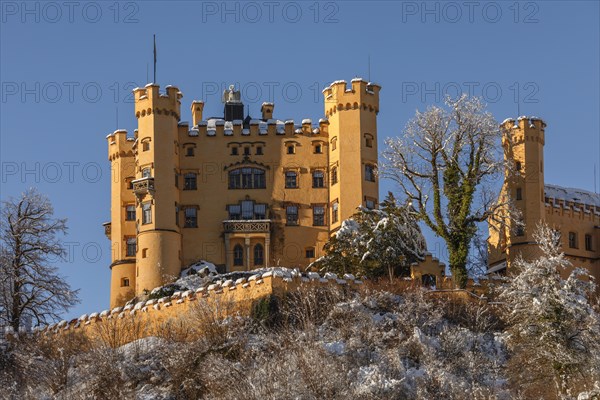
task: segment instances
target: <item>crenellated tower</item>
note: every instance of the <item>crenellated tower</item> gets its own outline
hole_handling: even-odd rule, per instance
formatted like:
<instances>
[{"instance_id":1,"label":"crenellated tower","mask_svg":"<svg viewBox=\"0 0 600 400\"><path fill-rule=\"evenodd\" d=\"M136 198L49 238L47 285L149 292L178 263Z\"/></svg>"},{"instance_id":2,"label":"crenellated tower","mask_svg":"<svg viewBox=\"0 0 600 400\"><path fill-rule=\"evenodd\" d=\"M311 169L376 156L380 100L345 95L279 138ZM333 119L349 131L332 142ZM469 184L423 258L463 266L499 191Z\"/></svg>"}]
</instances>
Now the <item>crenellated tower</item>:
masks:
<instances>
[{"instance_id":1,"label":"crenellated tower","mask_svg":"<svg viewBox=\"0 0 600 400\"><path fill-rule=\"evenodd\" d=\"M179 164L178 133L178 124L180 117L180 101L182 94L176 87L166 86L166 93L160 93L158 84L150 84L143 88L134 89L135 113L138 120L138 129L134 148L136 164L135 179L131 185L136 198L137 262L135 286L136 294L155 288L179 276L181 265L181 234L177 216L179 204L178 177Z\"/></svg>"},{"instance_id":2,"label":"crenellated tower","mask_svg":"<svg viewBox=\"0 0 600 400\"><path fill-rule=\"evenodd\" d=\"M513 167L505 169L504 185L501 192L500 201L510 204L518 211L517 217L521 219L522 224L515 225L504 208L503 225L490 220L490 258L489 262L491 266L505 260L512 261L519 253L525 257L534 256L537 252L538 248L533 237L536 227L540 222L545 220L544 181L544 162L543 153L545 141L545 129L546 125L543 120L536 117L519 117L517 121L510 119L505 120L500 126L504 136L502 141L505 160Z\"/></svg>"},{"instance_id":3,"label":"crenellated tower","mask_svg":"<svg viewBox=\"0 0 600 400\"><path fill-rule=\"evenodd\" d=\"M376 205L379 200L378 196L379 188L377 173L377 115L379 111L379 98L380 86L363 80L359 78L354 78L349 89L345 81L336 81L323 90L325 114L329 122L329 177L331 185L329 198L332 211L332 224L331 229L335 230L343 220L348 218L355 213L358 206L369 206Z\"/></svg>"}]
</instances>

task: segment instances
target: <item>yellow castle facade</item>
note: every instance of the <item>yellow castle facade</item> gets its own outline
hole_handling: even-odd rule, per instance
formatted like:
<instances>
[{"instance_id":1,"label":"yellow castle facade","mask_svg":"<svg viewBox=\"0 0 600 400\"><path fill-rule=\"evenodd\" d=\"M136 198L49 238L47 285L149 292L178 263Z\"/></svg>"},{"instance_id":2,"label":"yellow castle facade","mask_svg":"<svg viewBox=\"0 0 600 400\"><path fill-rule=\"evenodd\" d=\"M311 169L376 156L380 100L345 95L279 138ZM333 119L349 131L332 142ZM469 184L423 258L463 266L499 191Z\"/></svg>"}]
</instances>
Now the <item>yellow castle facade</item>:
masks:
<instances>
[{"instance_id":1,"label":"yellow castle facade","mask_svg":"<svg viewBox=\"0 0 600 400\"><path fill-rule=\"evenodd\" d=\"M232 87L223 94L224 116L205 118L203 101L191 101L192 124L181 121L181 93L177 87L167 86L162 93L158 85L152 84L134 90L135 115L139 124L132 138L122 129L107 136L109 160L111 164L111 221L105 224L105 232L111 243L111 307L120 305L134 296L177 279L183 267L203 259L212 262L223 272L244 270L279 265L303 269L321 255L323 246L342 221L353 215L359 205L371 208L378 204L377 160L377 120L380 86L357 78L348 83L339 80L324 89L324 116L316 123L304 118L301 123L274 118L274 103L262 103L260 120L244 116L244 106L239 93Z\"/></svg>"},{"instance_id":2,"label":"yellow castle facade","mask_svg":"<svg viewBox=\"0 0 600 400\"><path fill-rule=\"evenodd\" d=\"M503 146L505 158L515 168L507 168L499 200L503 204L507 204L489 222L488 256L489 266L488 273L504 273L510 270L511 263L519 256L528 259L536 258L539 250L533 235L540 221L547 224L559 234L562 249L574 266L586 268L595 279L600 283L600 195L584 190L562 187L545 183L544 174L544 152L546 123L538 117L519 117L518 120L508 119L501 124L503 135ZM517 217L509 217L507 210L508 204L518 210Z\"/></svg>"}]
</instances>

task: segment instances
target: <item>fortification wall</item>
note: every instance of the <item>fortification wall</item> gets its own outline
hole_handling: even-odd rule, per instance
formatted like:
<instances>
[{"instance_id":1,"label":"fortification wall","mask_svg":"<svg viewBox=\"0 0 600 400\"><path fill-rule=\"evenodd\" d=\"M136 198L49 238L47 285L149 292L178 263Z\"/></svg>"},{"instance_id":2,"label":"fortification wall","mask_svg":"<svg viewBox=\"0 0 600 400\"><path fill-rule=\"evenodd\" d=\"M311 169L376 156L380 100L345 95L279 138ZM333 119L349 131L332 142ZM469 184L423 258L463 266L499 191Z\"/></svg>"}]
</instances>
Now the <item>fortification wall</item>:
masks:
<instances>
[{"instance_id":1,"label":"fortification wall","mask_svg":"<svg viewBox=\"0 0 600 400\"><path fill-rule=\"evenodd\" d=\"M222 318L235 315L249 316L255 303L271 295L281 296L299 288L334 286L356 288L363 283L347 273L342 280L334 274L328 273L323 276L311 272L307 278L299 275L287 275L280 271L270 271L261 275L257 274L247 278L241 278L234 281L228 280L219 285L215 284L200 288L195 291L176 292L171 296L128 305L108 310L83 315L70 321L65 320L34 331L39 334L50 335L80 331L92 339L100 337L106 341L112 339L105 336L117 334L110 329L121 327L130 332L120 332L120 338L113 338L118 346L133 340L154 335L170 320L176 320L183 316L191 315L197 307L205 306L214 312L215 317Z\"/></svg>"}]
</instances>

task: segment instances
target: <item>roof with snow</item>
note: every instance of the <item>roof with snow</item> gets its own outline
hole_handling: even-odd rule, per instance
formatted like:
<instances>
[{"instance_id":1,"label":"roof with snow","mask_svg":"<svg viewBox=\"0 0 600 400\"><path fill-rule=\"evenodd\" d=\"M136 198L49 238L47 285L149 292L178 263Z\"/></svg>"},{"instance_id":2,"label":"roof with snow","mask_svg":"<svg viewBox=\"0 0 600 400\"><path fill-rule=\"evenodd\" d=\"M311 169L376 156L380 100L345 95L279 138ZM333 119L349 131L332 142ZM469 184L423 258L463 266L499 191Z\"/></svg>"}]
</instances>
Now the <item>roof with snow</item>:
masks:
<instances>
[{"instance_id":1,"label":"roof with snow","mask_svg":"<svg viewBox=\"0 0 600 400\"><path fill-rule=\"evenodd\" d=\"M580 189L564 187L550 184L546 184L544 187L546 197L567 202L580 203L597 207L600 207L600 195L592 192Z\"/></svg>"}]
</instances>

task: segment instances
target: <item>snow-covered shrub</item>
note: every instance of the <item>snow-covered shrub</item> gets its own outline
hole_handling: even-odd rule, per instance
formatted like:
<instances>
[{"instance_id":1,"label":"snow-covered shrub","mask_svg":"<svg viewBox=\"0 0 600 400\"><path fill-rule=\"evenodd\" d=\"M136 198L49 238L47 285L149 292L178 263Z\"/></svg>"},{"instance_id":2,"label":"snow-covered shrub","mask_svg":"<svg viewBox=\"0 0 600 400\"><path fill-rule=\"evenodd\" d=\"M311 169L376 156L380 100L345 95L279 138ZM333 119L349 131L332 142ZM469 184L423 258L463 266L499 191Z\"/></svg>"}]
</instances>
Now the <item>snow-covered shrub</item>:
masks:
<instances>
[{"instance_id":1,"label":"snow-covered shrub","mask_svg":"<svg viewBox=\"0 0 600 400\"><path fill-rule=\"evenodd\" d=\"M349 273L359 276L377 277L388 276L391 281L394 276L408 276L410 263L422 260L426 249L425 240L417 222L416 214L410 204L398 205L391 191L386 198L380 205L380 209L367 209L359 206L358 212L349 219L342 222L340 229L329 239L324 248L326 254L312 264L323 270L337 273L341 275Z\"/></svg>"},{"instance_id":2,"label":"snow-covered shrub","mask_svg":"<svg viewBox=\"0 0 600 400\"><path fill-rule=\"evenodd\" d=\"M563 397L573 394L572 388L589 389L595 380L600 380L600 317L589 301L595 287L586 270L579 268L573 268L566 280L561 276L573 267L562 252L554 230L546 225L539 225L534 236L541 250L541 256L533 261L518 259L513 265L516 272L501 289L499 297L505 307L505 318L508 325L507 342L511 351L509 366L513 385L520 387L525 395L539 395Z\"/></svg>"}]
</instances>

